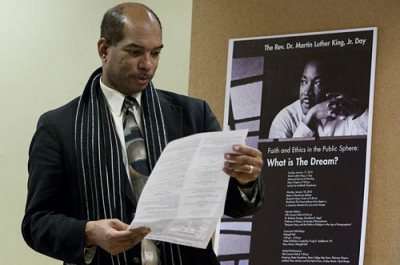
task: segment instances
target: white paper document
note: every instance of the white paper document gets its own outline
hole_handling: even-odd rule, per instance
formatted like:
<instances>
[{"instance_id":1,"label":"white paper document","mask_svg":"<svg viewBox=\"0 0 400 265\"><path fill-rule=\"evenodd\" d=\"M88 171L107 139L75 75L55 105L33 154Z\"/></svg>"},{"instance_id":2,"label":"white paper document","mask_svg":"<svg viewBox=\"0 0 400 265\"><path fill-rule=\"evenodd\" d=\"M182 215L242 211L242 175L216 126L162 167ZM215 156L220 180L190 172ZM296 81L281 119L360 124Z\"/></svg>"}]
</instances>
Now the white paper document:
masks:
<instances>
[{"instance_id":1,"label":"white paper document","mask_svg":"<svg viewBox=\"0 0 400 265\"><path fill-rule=\"evenodd\" d=\"M247 134L247 130L200 133L170 142L163 151L144 188L140 197L134 219L129 228L145 226L150 227L151 233L145 238L201 248L206 248L211 236L223 214L227 189L230 177L223 172L224 160L224 153L233 153L232 145L244 143Z\"/></svg>"}]
</instances>

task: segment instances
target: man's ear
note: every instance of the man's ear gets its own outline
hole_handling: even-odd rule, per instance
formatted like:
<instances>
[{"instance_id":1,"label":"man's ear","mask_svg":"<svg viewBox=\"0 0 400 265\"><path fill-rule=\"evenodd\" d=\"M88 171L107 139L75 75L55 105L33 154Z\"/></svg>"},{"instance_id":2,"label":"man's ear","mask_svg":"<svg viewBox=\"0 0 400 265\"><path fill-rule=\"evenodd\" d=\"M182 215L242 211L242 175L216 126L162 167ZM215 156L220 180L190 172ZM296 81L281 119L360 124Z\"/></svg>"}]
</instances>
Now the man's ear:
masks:
<instances>
[{"instance_id":1,"label":"man's ear","mask_svg":"<svg viewBox=\"0 0 400 265\"><path fill-rule=\"evenodd\" d=\"M100 38L97 44L99 57L101 58L102 62L106 62L108 55L109 44L107 42L104 38Z\"/></svg>"}]
</instances>

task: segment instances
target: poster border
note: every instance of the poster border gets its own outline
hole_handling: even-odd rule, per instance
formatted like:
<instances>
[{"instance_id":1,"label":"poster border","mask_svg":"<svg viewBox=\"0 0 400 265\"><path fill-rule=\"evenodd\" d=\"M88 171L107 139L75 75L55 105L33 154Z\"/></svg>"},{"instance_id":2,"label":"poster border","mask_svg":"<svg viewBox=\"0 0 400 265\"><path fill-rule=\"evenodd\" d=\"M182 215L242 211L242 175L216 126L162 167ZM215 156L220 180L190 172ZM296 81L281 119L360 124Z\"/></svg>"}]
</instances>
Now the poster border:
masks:
<instances>
[{"instance_id":1,"label":"poster border","mask_svg":"<svg viewBox=\"0 0 400 265\"><path fill-rule=\"evenodd\" d=\"M228 54L227 63L224 113L223 122L223 130L229 130L228 119L229 115L230 103L231 74L234 46L235 42L240 41L264 40L289 37L298 37L342 33L348 33L366 31L372 31L371 61L370 70L369 104L368 127L366 150L365 170L363 204L359 251L359 264L362 265L364 261L367 220L368 201L369 195L369 186L371 158L372 132L373 122L373 113L375 85L377 45L377 37L378 27L369 27L346 29L321 31L287 34L263 36L252 37L234 38L229 39L228 46ZM214 239L214 249L218 256L220 223L219 223L216 230L217 232Z\"/></svg>"}]
</instances>

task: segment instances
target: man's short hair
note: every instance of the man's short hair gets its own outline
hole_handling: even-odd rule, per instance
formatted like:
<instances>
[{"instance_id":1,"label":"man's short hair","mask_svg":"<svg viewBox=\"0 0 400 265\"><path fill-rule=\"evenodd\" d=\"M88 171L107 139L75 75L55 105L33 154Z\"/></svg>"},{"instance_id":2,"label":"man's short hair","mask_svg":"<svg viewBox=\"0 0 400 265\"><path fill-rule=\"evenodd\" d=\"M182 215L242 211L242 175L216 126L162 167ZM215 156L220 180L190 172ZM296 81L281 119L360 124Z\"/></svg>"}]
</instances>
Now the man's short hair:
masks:
<instances>
[{"instance_id":1,"label":"man's short hair","mask_svg":"<svg viewBox=\"0 0 400 265\"><path fill-rule=\"evenodd\" d=\"M116 6L108 10L104 15L101 23L100 36L106 40L108 44L112 45L116 44L124 38L123 33L124 21L125 17L124 10L130 3L125 3ZM144 7L155 17L160 26L161 31L162 29L161 23L159 17L147 6L140 4Z\"/></svg>"}]
</instances>

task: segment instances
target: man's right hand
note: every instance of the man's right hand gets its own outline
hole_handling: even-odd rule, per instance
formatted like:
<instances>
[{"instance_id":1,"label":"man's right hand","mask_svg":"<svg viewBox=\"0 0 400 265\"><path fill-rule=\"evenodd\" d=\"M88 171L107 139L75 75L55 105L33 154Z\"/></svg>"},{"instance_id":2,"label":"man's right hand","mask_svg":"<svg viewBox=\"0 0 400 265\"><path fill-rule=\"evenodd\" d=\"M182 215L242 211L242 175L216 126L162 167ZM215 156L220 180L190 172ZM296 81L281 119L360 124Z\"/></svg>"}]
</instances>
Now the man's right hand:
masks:
<instances>
[{"instance_id":1,"label":"man's right hand","mask_svg":"<svg viewBox=\"0 0 400 265\"><path fill-rule=\"evenodd\" d=\"M326 95L327 97L332 99L331 105L332 111L334 117L338 117L342 119L346 119L348 116L353 115L359 115L364 112L366 108L362 103L361 101L356 98L349 97L346 95L342 93L327 93Z\"/></svg>"},{"instance_id":2,"label":"man's right hand","mask_svg":"<svg viewBox=\"0 0 400 265\"><path fill-rule=\"evenodd\" d=\"M128 225L124 223L117 219L105 219L103 220L91 221L87 222L85 229L85 246L88 247L94 246L98 246L113 255L115 255L132 248L133 247L143 240L146 235L150 233L150 229L146 227L142 227L134 229L128 230Z\"/></svg>"}]
</instances>

